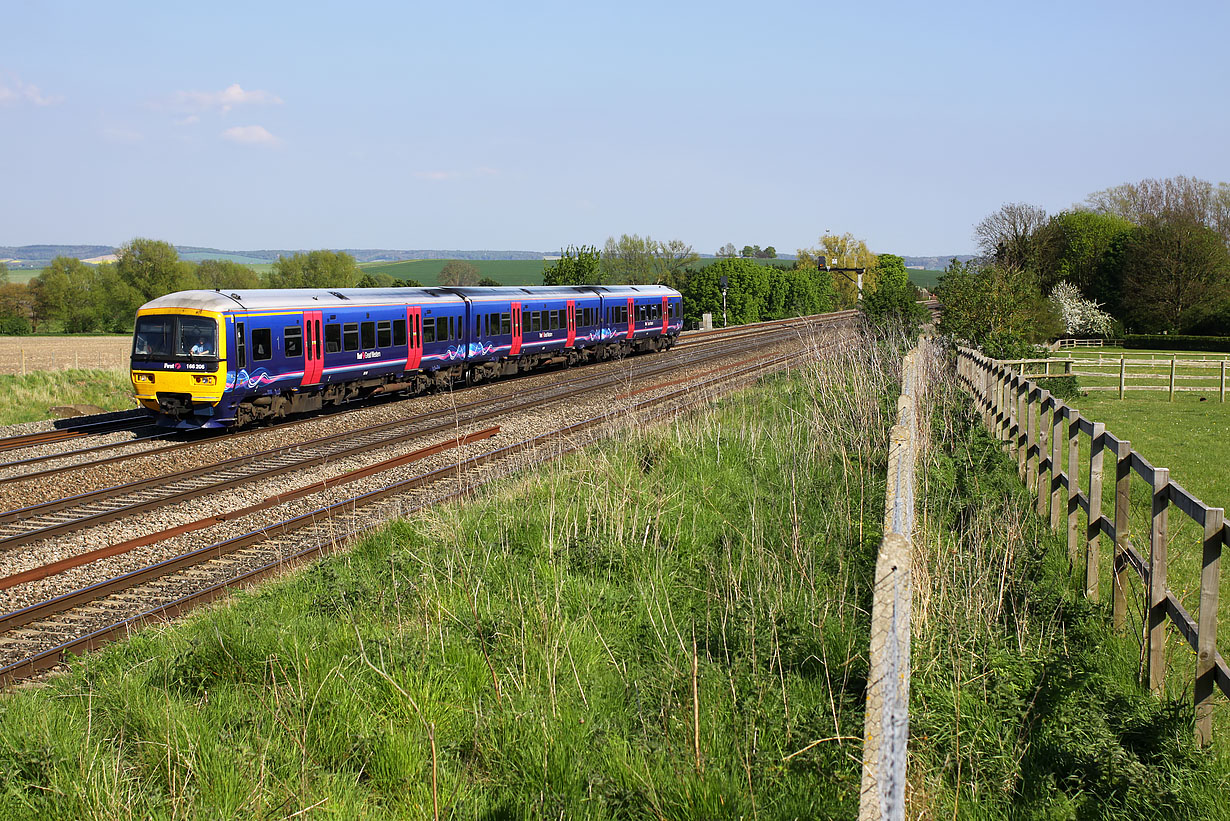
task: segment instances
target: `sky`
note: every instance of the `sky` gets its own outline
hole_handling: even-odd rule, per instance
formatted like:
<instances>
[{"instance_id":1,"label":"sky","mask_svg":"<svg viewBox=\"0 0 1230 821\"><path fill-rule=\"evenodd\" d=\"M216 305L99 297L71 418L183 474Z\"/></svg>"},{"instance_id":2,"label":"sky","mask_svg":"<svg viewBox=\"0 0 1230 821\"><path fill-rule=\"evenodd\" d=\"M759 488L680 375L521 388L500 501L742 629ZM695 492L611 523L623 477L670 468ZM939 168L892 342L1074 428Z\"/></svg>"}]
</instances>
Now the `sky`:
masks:
<instances>
[{"instance_id":1,"label":"sky","mask_svg":"<svg viewBox=\"0 0 1230 821\"><path fill-rule=\"evenodd\" d=\"M816 245L824 232L852 233L878 252L918 255L972 253L974 224L1006 202L1026 202L1058 212L1113 184L1184 174L1216 182L1230 179L1230 56L1225 49L1230 3L1047 2L1019 3L767 2L471 3L363 2L72 2L0 0L0 244L119 244L138 236L222 249L335 248L556 250L626 233L683 240L706 254L725 244L774 246L781 254Z\"/></svg>"}]
</instances>

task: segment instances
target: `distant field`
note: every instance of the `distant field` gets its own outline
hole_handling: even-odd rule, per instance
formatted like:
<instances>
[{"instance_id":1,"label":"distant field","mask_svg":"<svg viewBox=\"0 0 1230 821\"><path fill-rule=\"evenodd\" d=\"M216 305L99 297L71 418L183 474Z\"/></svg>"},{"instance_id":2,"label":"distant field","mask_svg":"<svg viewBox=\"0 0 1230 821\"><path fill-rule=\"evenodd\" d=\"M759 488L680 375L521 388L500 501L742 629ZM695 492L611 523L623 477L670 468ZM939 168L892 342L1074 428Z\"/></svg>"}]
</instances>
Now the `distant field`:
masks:
<instances>
[{"instance_id":1,"label":"distant field","mask_svg":"<svg viewBox=\"0 0 1230 821\"><path fill-rule=\"evenodd\" d=\"M549 262L542 260L466 260L478 270L480 277L487 277L509 286L542 285L542 272ZM449 260L411 260L396 262L363 263L359 266L366 272L387 274L397 279L415 279L426 285L438 285L438 275Z\"/></svg>"},{"instance_id":2,"label":"distant field","mask_svg":"<svg viewBox=\"0 0 1230 821\"><path fill-rule=\"evenodd\" d=\"M270 261L262 258L252 257L236 254L227 254L203 252L189 252L187 253L179 253L179 258L185 260L197 262L207 259L223 259L250 266L255 268L261 265L269 265Z\"/></svg>"},{"instance_id":3,"label":"distant field","mask_svg":"<svg viewBox=\"0 0 1230 821\"><path fill-rule=\"evenodd\" d=\"M909 280L917 287L921 287L930 290L934 288L938 282L939 278L945 273L941 270L915 269L910 269L908 272Z\"/></svg>"},{"instance_id":4,"label":"distant field","mask_svg":"<svg viewBox=\"0 0 1230 821\"><path fill-rule=\"evenodd\" d=\"M19 269L9 268L7 272L8 276L8 281L14 283L27 283L42 273L44 268L30 269Z\"/></svg>"}]
</instances>

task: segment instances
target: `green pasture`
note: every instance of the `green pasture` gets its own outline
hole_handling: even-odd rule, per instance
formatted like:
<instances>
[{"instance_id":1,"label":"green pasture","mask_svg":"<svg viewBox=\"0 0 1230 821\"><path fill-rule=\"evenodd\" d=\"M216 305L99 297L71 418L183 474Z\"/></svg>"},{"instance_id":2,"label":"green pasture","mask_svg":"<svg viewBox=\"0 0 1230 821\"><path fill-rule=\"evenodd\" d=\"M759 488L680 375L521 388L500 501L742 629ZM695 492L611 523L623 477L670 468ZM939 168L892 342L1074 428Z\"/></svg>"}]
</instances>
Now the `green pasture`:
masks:
<instances>
[{"instance_id":1,"label":"green pasture","mask_svg":"<svg viewBox=\"0 0 1230 821\"><path fill-rule=\"evenodd\" d=\"M1082 387L1118 387L1121 358L1126 359L1125 381L1128 386L1155 385L1158 391L1127 391L1130 395L1155 397L1156 392L1168 393L1171 361L1175 361L1176 388L1203 388L1199 394L1207 399L1218 400L1222 368L1218 364L1199 366L1195 361L1212 362L1230 361L1230 353L1178 352L1113 348L1053 352L1050 357L1057 359L1073 358L1073 371ZM1117 391L1097 391L1090 394L1109 394L1117 397ZM1039 365L1026 366L1026 372L1032 373ZM1189 392L1176 390L1176 397ZM1228 366L1228 386L1230 386L1230 366ZM1052 374L1059 369L1052 365Z\"/></svg>"},{"instance_id":2,"label":"green pasture","mask_svg":"<svg viewBox=\"0 0 1230 821\"><path fill-rule=\"evenodd\" d=\"M1226 460L1223 436L1230 428L1230 404L1199 400L1199 394L1178 394L1173 404L1163 395L1135 391L1121 402L1115 394L1086 393L1068 402L1087 419L1105 424L1107 432L1131 442L1131 447L1153 466L1169 468L1171 479L1210 507L1230 506L1230 460ZM1168 510L1168 586L1194 618L1199 611L1199 583L1202 564L1202 529L1174 506ZM1168 627L1166 691L1171 695L1191 694L1194 684L1195 656L1177 630ZM1131 476L1129 514L1129 541L1137 551L1148 561L1152 490L1134 471ZM1140 647L1145 590L1135 572L1127 573L1128 635ZM1113 544L1103 535L1100 539L1099 600L1108 607L1113 597ZM1230 765L1230 705L1220 699L1215 714L1216 754ZM1102 514L1114 519L1115 479L1113 456L1106 452L1103 467ZM1082 494L1089 491L1089 436L1081 434L1077 472ZM1230 625L1230 573L1221 573L1218 614L1220 623ZM1080 534L1078 562L1084 563L1084 512L1078 516ZM1066 463L1066 442L1060 457ZM1049 421L1041 425L1050 433Z\"/></svg>"},{"instance_id":3,"label":"green pasture","mask_svg":"<svg viewBox=\"0 0 1230 821\"><path fill-rule=\"evenodd\" d=\"M39 276L45 269L41 268L19 269L10 267L7 271L8 282L20 284L27 283Z\"/></svg>"},{"instance_id":4,"label":"green pasture","mask_svg":"<svg viewBox=\"0 0 1230 821\"><path fill-rule=\"evenodd\" d=\"M57 406L84 404L94 405L105 411L131 410L135 405L132 386L126 369L71 369L56 371L34 371L24 375L0 374L0 426L49 419L48 409Z\"/></svg>"},{"instance_id":5,"label":"green pasture","mask_svg":"<svg viewBox=\"0 0 1230 821\"><path fill-rule=\"evenodd\" d=\"M914 286L933 290L938 283L939 279L945 272L941 270L919 269L908 269L909 280Z\"/></svg>"}]
</instances>

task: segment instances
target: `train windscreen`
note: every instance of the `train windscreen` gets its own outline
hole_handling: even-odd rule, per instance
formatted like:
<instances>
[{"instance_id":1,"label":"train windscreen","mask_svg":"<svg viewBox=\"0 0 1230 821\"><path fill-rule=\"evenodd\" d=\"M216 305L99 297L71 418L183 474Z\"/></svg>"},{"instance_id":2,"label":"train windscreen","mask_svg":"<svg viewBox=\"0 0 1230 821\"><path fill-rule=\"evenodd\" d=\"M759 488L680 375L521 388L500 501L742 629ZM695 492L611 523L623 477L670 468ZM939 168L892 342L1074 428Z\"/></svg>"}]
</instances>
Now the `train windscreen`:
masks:
<instances>
[{"instance_id":1,"label":"train windscreen","mask_svg":"<svg viewBox=\"0 0 1230 821\"><path fill-rule=\"evenodd\" d=\"M144 315L137 318L133 349L133 357L156 359L201 358L216 358L218 354L216 322L211 318L176 315Z\"/></svg>"}]
</instances>

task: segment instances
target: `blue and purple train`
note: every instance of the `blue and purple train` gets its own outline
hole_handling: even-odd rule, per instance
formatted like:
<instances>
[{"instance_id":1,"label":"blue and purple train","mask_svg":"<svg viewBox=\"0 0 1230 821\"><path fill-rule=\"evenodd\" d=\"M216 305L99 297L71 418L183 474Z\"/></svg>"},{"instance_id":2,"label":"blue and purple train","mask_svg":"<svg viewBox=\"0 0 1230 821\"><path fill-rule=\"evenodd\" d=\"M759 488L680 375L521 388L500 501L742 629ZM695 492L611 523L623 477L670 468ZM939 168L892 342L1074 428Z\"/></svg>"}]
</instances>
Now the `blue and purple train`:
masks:
<instances>
[{"instance_id":1,"label":"blue and purple train","mask_svg":"<svg viewBox=\"0 0 1230 821\"><path fill-rule=\"evenodd\" d=\"M682 328L681 295L666 286L626 286L554 287L452 287L369 289L308 289L176 292L146 303L137 313L130 373L137 400L165 425L184 428L229 427L282 417L383 392L417 392L492 379L554 365L572 365L670 348Z\"/></svg>"}]
</instances>

